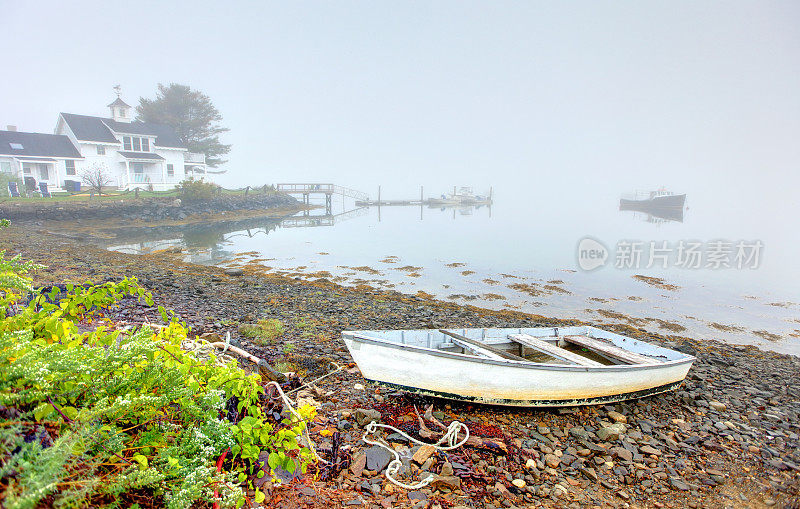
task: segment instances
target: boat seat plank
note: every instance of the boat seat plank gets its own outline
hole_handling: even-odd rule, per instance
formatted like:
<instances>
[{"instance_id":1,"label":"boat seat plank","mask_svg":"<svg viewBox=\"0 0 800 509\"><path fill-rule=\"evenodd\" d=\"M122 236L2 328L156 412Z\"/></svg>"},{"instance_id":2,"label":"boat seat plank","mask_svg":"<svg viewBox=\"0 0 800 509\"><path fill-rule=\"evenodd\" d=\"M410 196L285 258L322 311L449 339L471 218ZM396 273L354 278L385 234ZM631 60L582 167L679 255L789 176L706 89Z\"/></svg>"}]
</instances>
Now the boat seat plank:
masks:
<instances>
[{"instance_id":1,"label":"boat seat plank","mask_svg":"<svg viewBox=\"0 0 800 509\"><path fill-rule=\"evenodd\" d=\"M524 358L496 348L492 346L445 329L439 329L440 332L449 337L451 341L464 348L474 351L480 352L480 355L489 356L488 354L491 354L491 358L498 360L502 359L507 360L528 361Z\"/></svg>"},{"instance_id":2,"label":"boat seat plank","mask_svg":"<svg viewBox=\"0 0 800 509\"><path fill-rule=\"evenodd\" d=\"M606 356L629 364L652 364L660 362L657 359L627 350L602 340L585 336L564 336L563 339L567 342L593 350Z\"/></svg>"},{"instance_id":3,"label":"boat seat plank","mask_svg":"<svg viewBox=\"0 0 800 509\"><path fill-rule=\"evenodd\" d=\"M508 338L525 346L546 354L558 359L574 364L585 366L602 366L602 364L595 361L569 351L530 335L524 334L509 334Z\"/></svg>"},{"instance_id":4,"label":"boat seat plank","mask_svg":"<svg viewBox=\"0 0 800 509\"><path fill-rule=\"evenodd\" d=\"M460 340L455 338L451 338L452 343L453 343L460 347L472 352L474 354L483 357L496 360L503 360L505 358L489 350Z\"/></svg>"}]
</instances>

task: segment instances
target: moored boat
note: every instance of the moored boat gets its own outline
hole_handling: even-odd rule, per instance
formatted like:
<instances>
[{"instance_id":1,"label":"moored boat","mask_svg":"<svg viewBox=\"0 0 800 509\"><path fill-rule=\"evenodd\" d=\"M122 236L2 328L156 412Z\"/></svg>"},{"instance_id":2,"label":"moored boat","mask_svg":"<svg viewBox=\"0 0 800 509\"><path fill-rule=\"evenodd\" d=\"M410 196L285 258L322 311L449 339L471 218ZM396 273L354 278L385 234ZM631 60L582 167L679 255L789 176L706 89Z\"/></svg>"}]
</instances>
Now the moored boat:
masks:
<instances>
[{"instance_id":1,"label":"moored boat","mask_svg":"<svg viewBox=\"0 0 800 509\"><path fill-rule=\"evenodd\" d=\"M492 203L491 193L487 196L475 195L470 187L463 186L457 189L454 188L454 192L446 195L442 194L440 198L431 198L426 201L431 206L451 206L456 205L460 206L481 205L487 205Z\"/></svg>"},{"instance_id":2,"label":"moored boat","mask_svg":"<svg viewBox=\"0 0 800 509\"><path fill-rule=\"evenodd\" d=\"M686 376L695 358L687 354L589 326L553 328L494 328L361 331L343 331L342 338L366 380L406 391L457 400L499 405L532 407L545 406L567 406L613 402L661 393L676 388Z\"/></svg>"},{"instance_id":3,"label":"moored boat","mask_svg":"<svg viewBox=\"0 0 800 509\"><path fill-rule=\"evenodd\" d=\"M645 198L620 198L620 210L625 210L645 212L650 212L654 210L677 209L681 211L681 216L685 204L686 194L676 194L663 189L650 192Z\"/></svg>"}]
</instances>

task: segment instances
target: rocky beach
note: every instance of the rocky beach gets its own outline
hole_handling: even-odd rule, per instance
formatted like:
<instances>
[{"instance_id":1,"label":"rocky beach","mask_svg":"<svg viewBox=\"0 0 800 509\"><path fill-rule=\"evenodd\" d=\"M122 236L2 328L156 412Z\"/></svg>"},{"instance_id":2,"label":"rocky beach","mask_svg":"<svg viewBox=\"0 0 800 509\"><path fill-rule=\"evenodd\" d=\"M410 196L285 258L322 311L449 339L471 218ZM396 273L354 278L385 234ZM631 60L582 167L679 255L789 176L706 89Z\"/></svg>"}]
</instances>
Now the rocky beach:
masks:
<instances>
[{"instance_id":1,"label":"rocky beach","mask_svg":"<svg viewBox=\"0 0 800 509\"><path fill-rule=\"evenodd\" d=\"M318 406L318 415L309 430L323 457L335 464L278 486L259 480L267 494L266 507L485 507L798 507L800 497L800 357L678 336L654 334L623 323L608 328L627 335L691 353L698 358L683 385L673 392L611 405L556 409L516 409L471 405L405 394L371 385L362 378L339 337L342 330L417 328L557 326L577 323L511 311L494 311L365 287L345 288L323 278L307 281L250 268L232 269L183 263L172 253L133 255L106 251L65 235L54 235L47 219L30 218L17 221L2 233L2 249L47 266L34 275L36 285L109 281L134 276L155 295L155 307L128 301L113 311L112 320L131 323L158 322L158 305L170 308L192 327L192 334L223 338L227 332L249 352L275 365L314 379L332 360L344 369L299 392L299 397ZM403 460L399 478L409 484L433 473L436 477L431 486L409 491L388 483L383 472L392 456L384 449L363 443L364 427L374 419L433 443L454 419L466 424L472 435L483 440L446 453L410 444L397 434L384 436ZM281 321L282 333L268 341L257 340L245 332L264 319Z\"/></svg>"}]
</instances>

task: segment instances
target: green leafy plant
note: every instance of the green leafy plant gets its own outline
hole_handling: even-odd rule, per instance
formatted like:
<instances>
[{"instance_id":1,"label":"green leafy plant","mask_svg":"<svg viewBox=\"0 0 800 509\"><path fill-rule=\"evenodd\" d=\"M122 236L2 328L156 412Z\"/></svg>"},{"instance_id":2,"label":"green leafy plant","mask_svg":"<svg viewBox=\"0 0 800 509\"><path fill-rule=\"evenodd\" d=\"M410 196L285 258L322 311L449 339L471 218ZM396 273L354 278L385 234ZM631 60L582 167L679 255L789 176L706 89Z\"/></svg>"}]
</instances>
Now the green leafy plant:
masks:
<instances>
[{"instance_id":1,"label":"green leafy plant","mask_svg":"<svg viewBox=\"0 0 800 509\"><path fill-rule=\"evenodd\" d=\"M169 311L161 308L166 325L156 327L120 328L105 318L109 308L127 295L152 305L152 298L133 278L101 285L66 285L46 293L33 291L26 273L37 268L16 258L6 260L0 252L0 409L6 418L0 423L0 500L9 508L33 508L45 502L56 507L117 506L130 499L128 493L145 490L171 508L182 508L213 501L226 508L245 503L245 487L254 474L274 473L278 466L291 472L304 470L313 460L313 453L298 441L308 421L314 418L315 408L308 406L298 409L301 418L289 417L276 423L262 412L263 383L258 375L245 373L233 362L222 365L213 355L202 361L190 350L183 349L190 330ZM215 463L229 450L230 465L220 472ZM263 451L269 453L266 466L259 459ZM258 490L255 497L263 500L264 494Z\"/></svg>"}]
</instances>

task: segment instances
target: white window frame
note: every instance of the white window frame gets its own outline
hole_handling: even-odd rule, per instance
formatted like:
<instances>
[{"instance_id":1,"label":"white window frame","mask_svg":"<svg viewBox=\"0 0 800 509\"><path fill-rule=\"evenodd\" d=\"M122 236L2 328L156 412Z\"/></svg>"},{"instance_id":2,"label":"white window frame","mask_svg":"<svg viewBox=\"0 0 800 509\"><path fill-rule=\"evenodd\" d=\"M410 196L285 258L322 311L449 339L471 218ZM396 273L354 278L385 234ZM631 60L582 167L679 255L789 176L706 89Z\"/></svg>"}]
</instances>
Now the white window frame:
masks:
<instances>
[{"instance_id":1,"label":"white window frame","mask_svg":"<svg viewBox=\"0 0 800 509\"><path fill-rule=\"evenodd\" d=\"M106 153L106 149L104 145L98 145L97 148L97 155L105 155Z\"/></svg>"},{"instance_id":2,"label":"white window frame","mask_svg":"<svg viewBox=\"0 0 800 509\"><path fill-rule=\"evenodd\" d=\"M73 160L65 160L65 174L68 176L76 176L77 172L76 174L75 161ZM70 162L71 164L71 168L70 167Z\"/></svg>"},{"instance_id":3,"label":"white window frame","mask_svg":"<svg viewBox=\"0 0 800 509\"><path fill-rule=\"evenodd\" d=\"M123 136L123 150L126 151L132 151L132 138L134 137L128 136ZM128 144L126 146L126 140L128 140Z\"/></svg>"}]
</instances>

